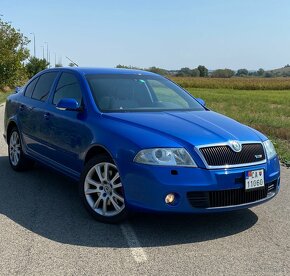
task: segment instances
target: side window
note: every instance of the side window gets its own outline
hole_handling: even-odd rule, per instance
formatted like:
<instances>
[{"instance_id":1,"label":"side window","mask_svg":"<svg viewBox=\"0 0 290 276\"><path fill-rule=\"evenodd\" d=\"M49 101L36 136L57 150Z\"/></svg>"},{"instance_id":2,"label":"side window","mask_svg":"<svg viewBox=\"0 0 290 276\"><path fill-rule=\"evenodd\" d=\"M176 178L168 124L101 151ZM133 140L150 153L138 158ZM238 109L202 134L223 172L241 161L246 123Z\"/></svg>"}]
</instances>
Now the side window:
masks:
<instances>
[{"instance_id":1,"label":"side window","mask_svg":"<svg viewBox=\"0 0 290 276\"><path fill-rule=\"evenodd\" d=\"M73 74L67 73L63 73L60 78L53 98L53 104L55 104L56 105L59 101L60 100L64 98L72 98L76 100L79 104L81 104L82 98L82 94L81 89L79 83L77 79Z\"/></svg>"},{"instance_id":2,"label":"side window","mask_svg":"<svg viewBox=\"0 0 290 276\"><path fill-rule=\"evenodd\" d=\"M34 90L36 84L39 78L34 79L32 82L30 82L25 91L25 96L27 97L31 97Z\"/></svg>"},{"instance_id":3,"label":"side window","mask_svg":"<svg viewBox=\"0 0 290 276\"><path fill-rule=\"evenodd\" d=\"M32 98L37 100L44 101L47 99L52 85L58 73L59 72L47 72L49 73L44 73L44 74L40 76L39 80L36 85L34 91L32 95Z\"/></svg>"}]
</instances>

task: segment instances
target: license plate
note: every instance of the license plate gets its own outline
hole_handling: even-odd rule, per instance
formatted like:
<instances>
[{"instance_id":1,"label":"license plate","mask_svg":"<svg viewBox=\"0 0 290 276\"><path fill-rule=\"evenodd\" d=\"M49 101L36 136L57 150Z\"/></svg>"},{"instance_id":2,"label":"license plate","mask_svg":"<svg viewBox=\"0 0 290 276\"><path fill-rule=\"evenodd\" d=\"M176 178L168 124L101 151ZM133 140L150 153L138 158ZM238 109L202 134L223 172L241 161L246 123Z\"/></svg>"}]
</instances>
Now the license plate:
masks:
<instances>
[{"instance_id":1,"label":"license plate","mask_svg":"<svg viewBox=\"0 0 290 276\"><path fill-rule=\"evenodd\" d=\"M247 171L245 173L245 190L248 190L260 188L265 186L264 181L264 171L262 168L261 170Z\"/></svg>"}]
</instances>

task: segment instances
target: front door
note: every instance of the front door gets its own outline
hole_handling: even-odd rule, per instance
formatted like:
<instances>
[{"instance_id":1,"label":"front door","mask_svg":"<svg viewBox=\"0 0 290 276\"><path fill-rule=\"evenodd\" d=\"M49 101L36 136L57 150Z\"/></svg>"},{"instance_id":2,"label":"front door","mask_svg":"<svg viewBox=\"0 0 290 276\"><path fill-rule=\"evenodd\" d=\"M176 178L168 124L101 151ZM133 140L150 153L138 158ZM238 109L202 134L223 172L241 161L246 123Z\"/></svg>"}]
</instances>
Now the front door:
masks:
<instances>
[{"instance_id":1,"label":"front door","mask_svg":"<svg viewBox=\"0 0 290 276\"><path fill-rule=\"evenodd\" d=\"M79 81L76 76L72 73L63 72L60 77L50 102L48 109L49 117L46 121L46 128L48 131L48 141L50 149L49 157L60 165L72 170L77 174L82 170L82 162L80 158L81 153L83 152L92 141L93 137L89 129L86 125L87 114L86 111L75 111L59 110L55 107L59 101L64 98L73 98L82 106L83 95Z\"/></svg>"}]
</instances>

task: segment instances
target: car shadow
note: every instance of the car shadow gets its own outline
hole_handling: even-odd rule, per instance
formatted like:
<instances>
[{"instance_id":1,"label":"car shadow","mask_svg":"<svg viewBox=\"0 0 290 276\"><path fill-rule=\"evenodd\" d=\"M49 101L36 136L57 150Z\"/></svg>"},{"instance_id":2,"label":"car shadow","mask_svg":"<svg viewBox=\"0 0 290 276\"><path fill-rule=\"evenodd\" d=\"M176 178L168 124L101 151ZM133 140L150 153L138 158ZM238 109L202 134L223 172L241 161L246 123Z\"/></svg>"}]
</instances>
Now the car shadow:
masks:
<instances>
[{"instance_id":1,"label":"car shadow","mask_svg":"<svg viewBox=\"0 0 290 276\"><path fill-rule=\"evenodd\" d=\"M62 243L82 246L123 248L128 247L119 225L112 225L100 223L91 218L84 208L78 196L78 189L76 183L44 167L37 165L32 170L24 172L16 172L11 169L7 156L0 156L0 213L27 229L48 239ZM200 215L172 215L150 214L139 214L131 218L129 222L142 246L147 247L165 246L179 244L186 244L216 239L236 234L248 229L256 223L258 218L254 212L246 210L220 214Z\"/></svg>"}]
</instances>

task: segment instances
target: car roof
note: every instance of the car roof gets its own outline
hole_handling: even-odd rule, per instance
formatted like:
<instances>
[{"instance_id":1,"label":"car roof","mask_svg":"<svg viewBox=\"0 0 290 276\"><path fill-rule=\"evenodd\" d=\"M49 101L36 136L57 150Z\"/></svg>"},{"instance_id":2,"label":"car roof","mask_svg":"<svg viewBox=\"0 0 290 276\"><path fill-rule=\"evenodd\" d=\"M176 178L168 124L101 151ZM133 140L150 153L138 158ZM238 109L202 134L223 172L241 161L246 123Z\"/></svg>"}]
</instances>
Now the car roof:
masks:
<instances>
[{"instance_id":1,"label":"car roof","mask_svg":"<svg viewBox=\"0 0 290 276\"><path fill-rule=\"evenodd\" d=\"M90 74L124 74L124 75L128 74L132 74L153 76L157 76L157 74L151 72L140 70L133 69L115 68L105 68L77 67L61 67L57 68L52 68L44 70L46 71L46 72L54 70L55 70L75 71L83 75Z\"/></svg>"}]
</instances>

